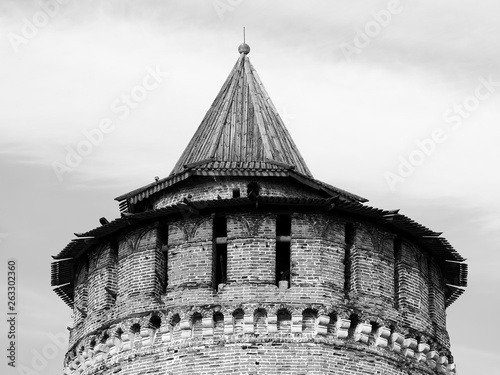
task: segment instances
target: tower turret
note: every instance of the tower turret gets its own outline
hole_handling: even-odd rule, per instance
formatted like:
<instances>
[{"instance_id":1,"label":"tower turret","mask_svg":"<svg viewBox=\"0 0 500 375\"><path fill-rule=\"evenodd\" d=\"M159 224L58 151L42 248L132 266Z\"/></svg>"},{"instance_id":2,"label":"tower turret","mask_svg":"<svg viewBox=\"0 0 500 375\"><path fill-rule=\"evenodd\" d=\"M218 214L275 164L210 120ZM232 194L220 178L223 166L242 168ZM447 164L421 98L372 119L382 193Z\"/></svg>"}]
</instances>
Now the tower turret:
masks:
<instances>
[{"instance_id":1,"label":"tower turret","mask_svg":"<svg viewBox=\"0 0 500 375\"><path fill-rule=\"evenodd\" d=\"M169 176L116 198L120 205L121 217L78 236L53 258L52 281L56 293L75 311L64 374L266 374L451 374L455 373L446 326L446 309L464 290L468 268L461 257L442 236L394 210L390 211L366 206L366 199L314 179L248 59L249 47L244 43L234 68Z\"/></svg>"}]
</instances>

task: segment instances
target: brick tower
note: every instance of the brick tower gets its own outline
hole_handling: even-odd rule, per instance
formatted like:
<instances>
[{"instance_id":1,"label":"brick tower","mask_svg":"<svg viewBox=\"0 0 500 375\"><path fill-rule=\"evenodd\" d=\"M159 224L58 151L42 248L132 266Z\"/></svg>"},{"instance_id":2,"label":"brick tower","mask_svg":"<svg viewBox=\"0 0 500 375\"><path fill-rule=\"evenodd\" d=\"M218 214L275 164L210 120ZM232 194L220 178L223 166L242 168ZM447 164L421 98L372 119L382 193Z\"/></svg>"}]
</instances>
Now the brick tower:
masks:
<instances>
[{"instance_id":1,"label":"brick tower","mask_svg":"<svg viewBox=\"0 0 500 375\"><path fill-rule=\"evenodd\" d=\"M245 43L239 47L239 58L219 93L170 175L117 198L122 216L110 222L102 217L100 227L78 235L53 259L52 284L56 293L73 309L74 321L64 365L64 374L109 374L132 375L155 374L378 374L383 375L456 373L445 323L445 309L460 296L466 283L467 267L463 259L443 237L403 215L365 205L366 199L314 179L290 136L248 58L250 48Z\"/></svg>"}]
</instances>

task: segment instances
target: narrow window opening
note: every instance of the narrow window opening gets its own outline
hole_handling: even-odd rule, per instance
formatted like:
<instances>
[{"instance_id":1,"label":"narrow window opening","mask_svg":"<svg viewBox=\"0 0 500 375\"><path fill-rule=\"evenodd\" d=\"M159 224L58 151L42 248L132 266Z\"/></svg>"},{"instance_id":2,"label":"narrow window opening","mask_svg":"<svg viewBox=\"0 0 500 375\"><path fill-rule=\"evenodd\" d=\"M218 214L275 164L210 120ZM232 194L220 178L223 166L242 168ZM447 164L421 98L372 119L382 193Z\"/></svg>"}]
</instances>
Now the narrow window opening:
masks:
<instances>
[{"instance_id":1,"label":"narrow window opening","mask_svg":"<svg viewBox=\"0 0 500 375\"><path fill-rule=\"evenodd\" d=\"M401 258L401 241L399 238L395 238L394 241L394 250L393 248L394 261L394 308L399 309L399 291L400 279L399 266Z\"/></svg>"},{"instance_id":2,"label":"narrow window opening","mask_svg":"<svg viewBox=\"0 0 500 375\"><path fill-rule=\"evenodd\" d=\"M349 294L351 287L352 264L351 253L351 249L354 242L355 234L355 229L353 223L346 223L344 229L344 240L345 244L344 259L344 292L345 298L349 298Z\"/></svg>"},{"instance_id":3,"label":"narrow window opening","mask_svg":"<svg viewBox=\"0 0 500 375\"><path fill-rule=\"evenodd\" d=\"M354 224L352 223L346 223L345 226L345 243L348 245L352 246L355 236L355 231Z\"/></svg>"},{"instance_id":4,"label":"narrow window opening","mask_svg":"<svg viewBox=\"0 0 500 375\"><path fill-rule=\"evenodd\" d=\"M289 215L277 215L276 224L276 235L279 236L290 236L291 234L291 216Z\"/></svg>"},{"instance_id":5,"label":"narrow window opening","mask_svg":"<svg viewBox=\"0 0 500 375\"><path fill-rule=\"evenodd\" d=\"M213 220L213 227L214 249L214 286L213 284L214 289L218 289L219 284L225 284L227 280L227 220L225 216L215 216Z\"/></svg>"},{"instance_id":6,"label":"narrow window opening","mask_svg":"<svg viewBox=\"0 0 500 375\"><path fill-rule=\"evenodd\" d=\"M276 283L279 287L281 281L287 281L286 287L288 288L290 285L290 243L282 242L276 242Z\"/></svg>"},{"instance_id":7,"label":"narrow window opening","mask_svg":"<svg viewBox=\"0 0 500 375\"><path fill-rule=\"evenodd\" d=\"M288 289L290 286L291 262L291 251L290 247L291 239L291 215L278 215L276 219L276 285L280 287L280 281L286 281L285 285Z\"/></svg>"},{"instance_id":8,"label":"narrow window opening","mask_svg":"<svg viewBox=\"0 0 500 375\"><path fill-rule=\"evenodd\" d=\"M216 238L223 237L227 237L227 221L225 216L215 216L214 219L213 223L214 237Z\"/></svg>"},{"instance_id":9,"label":"narrow window opening","mask_svg":"<svg viewBox=\"0 0 500 375\"><path fill-rule=\"evenodd\" d=\"M239 198L240 196L240 189L238 188L233 188L232 193L232 197L235 198Z\"/></svg>"}]
</instances>

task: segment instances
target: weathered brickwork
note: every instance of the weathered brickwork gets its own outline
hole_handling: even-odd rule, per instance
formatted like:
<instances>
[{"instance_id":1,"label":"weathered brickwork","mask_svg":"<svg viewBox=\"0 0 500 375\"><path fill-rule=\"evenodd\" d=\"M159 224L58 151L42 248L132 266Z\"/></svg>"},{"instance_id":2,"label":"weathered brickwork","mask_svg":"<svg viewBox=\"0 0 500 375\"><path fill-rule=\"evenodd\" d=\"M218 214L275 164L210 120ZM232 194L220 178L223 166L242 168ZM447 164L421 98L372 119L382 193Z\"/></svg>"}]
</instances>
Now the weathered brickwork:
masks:
<instances>
[{"instance_id":1,"label":"weathered brickwork","mask_svg":"<svg viewBox=\"0 0 500 375\"><path fill-rule=\"evenodd\" d=\"M117 273L118 257L117 247L107 244L96 249L90 256L88 284L88 310L90 319L98 318L101 314L101 310L105 310L109 309L114 305L117 291L117 283L118 277Z\"/></svg>"},{"instance_id":2,"label":"weathered brickwork","mask_svg":"<svg viewBox=\"0 0 500 375\"><path fill-rule=\"evenodd\" d=\"M285 184L278 178L247 177L239 179L234 177L217 177L199 177L190 179L179 184L173 187L166 193L152 203L152 207L156 209L177 203L186 198L194 200L206 200L222 198L225 199L233 198L233 190L239 189L241 196L246 198L248 183L255 182L260 185L260 196L290 197L319 197L320 195L315 191L291 179Z\"/></svg>"},{"instance_id":3,"label":"weathered brickwork","mask_svg":"<svg viewBox=\"0 0 500 375\"><path fill-rule=\"evenodd\" d=\"M120 217L110 222L102 217L100 227L77 235L55 258L51 266L51 285L64 302L74 309L74 320L64 365L65 375L178 375L221 374L267 375L271 374L310 375L417 375L456 374L446 327L446 307L458 298L467 284L467 264L441 235L398 213L366 206L366 199L314 179L248 59L249 46L243 43L238 49L240 57L196 133L169 176L118 197Z\"/></svg>"},{"instance_id":4,"label":"weathered brickwork","mask_svg":"<svg viewBox=\"0 0 500 375\"><path fill-rule=\"evenodd\" d=\"M80 262L76 269L75 278L75 285L74 310L73 314L74 318L74 326L76 327L83 324L84 320L87 315L88 303L88 261L85 256Z\"/></svg>"},{"instance_id":5,"label":"weathered brickwork","mask_svg":"<svg viewBox=\"0 0 500 375\"><path fill-rule=\"evenodd\" d=\"M286 372L292 374L323 373L364 373L399 374L416 373L420 374L445 373L454 373L454 365L449 363L448 352L434 343L430 343L391 331L390 327L359 322L352 326L352 320L338 317L332 325L331 314L321 306L295 305L244 305L232 313L219 307L184 310L179 313L158 311L139 317L124 320L117 324L87 337L78 348L68 354L67 373L90 373L110 374L121 370L125 373L136 374L144 366L155 364L154 373L175 373L189 370L199 374L222 373L229 371L262 374ZM257 366L251 371L248 364ZM215 360L215 353L219 353L219 360ZM375 363L377 367L369 367Z\"/></svg>"},{"instance_id":6,"label":"weathered brickwork","mask_svg":"<svg viewBox=\"0 0 500 375\"><path fill-rule=\"evenodd\" d=\"M192 212L183 216L175 216L122 235L84 255L75 275L75 318L65 370L67 374L143 374L225 373L264 374L357 374L361 373L406 374L411 370L414 374L455 373L445 326L444 278L438 264L411 241L366 222L343 217L340 213L293 210L288 206L285 211L272 212L255 209L220 211L202 215ZM276 271L277 223L278 215L290 216L291 232L288 241L290 252L289 281L277 283ZM227 229L226 281L216 285L214 216L224 217ZM395 250L397 240L401 243L399 250ZM231 192L235 185L226 187Z\"/></svg>"},{"instance_id":7,"label":"weathered brickwork","mask_svg":"<svg viewBox=\"0 0 500 375\"><path fill-rule=\"evenodd\" d=\"M274 245L276 237L274 231L274 221L272 216L259 217L259 215L232 215L228 217L227 229L228 231L228 242L227 285L236 284L241 286L248 285L269 285L275 283L275 256Z\"/></svg>"}]
</instances>

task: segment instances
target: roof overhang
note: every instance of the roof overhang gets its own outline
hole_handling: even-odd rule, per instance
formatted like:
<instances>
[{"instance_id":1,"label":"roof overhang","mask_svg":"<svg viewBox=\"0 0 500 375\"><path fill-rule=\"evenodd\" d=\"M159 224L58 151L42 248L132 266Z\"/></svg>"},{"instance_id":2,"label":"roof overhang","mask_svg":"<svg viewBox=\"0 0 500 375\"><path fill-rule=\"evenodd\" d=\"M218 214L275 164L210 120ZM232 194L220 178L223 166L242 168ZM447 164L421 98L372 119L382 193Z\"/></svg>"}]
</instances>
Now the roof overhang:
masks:
<instances>
[{"instance_id":1,"label":"roof overhang","mask_svg":"<svg viewBox=\"0 0 500 375\"><path fill-rule=\"evenodd\" d=\"M397 210L384 210L366 206L358 202L351 202L338 193L335 197L325 198L295 198L268 196L259 196L253 199L246 197L197 201L190 201L186 199L176 204L163 208L132 214L124 214L119 218L85 233L75 234L78 238L73 240L57 255L53 257L56 261L52 266L52 286L57 286L55 290L64 300L71 299L72 291L72 272L75 261L87 252L92 247L139 227L152 224L176 215L184 215L188 212L202 214L231 209L253 208L273 210L283 209L307 212L311 210L327 212L334 212L381 226L392 232L408 238L430 254L439 262L443 270L447 286L446 297L447 306L454 302L463 291L462 287L467 286L467 278L468 268L464 258L453 248L445 238L440 237L441 233L435 232L403 215L399 214Z\"/></svg>"},{"instance_id":2,"label":"roof overhang","mask_svg":"<svg viewBox=\"0 0 500 375\"><path fill-rule=\"evenodd\" d=\"M236 177L290 177L302 184L322 192L331 197L339 195L353 202L367 202L367 199L299 173L293 170L293 166L285 166L281 163L266 161L268 162L243 162L238 164L225 162L209 161L211 162L189 166L184 172L164 178L122 195L115 198L120 204L121 212L126 212L126 203L134 204L155 194L165 191L171 187L193 176Z\"/></svg>"}]
</instances>

